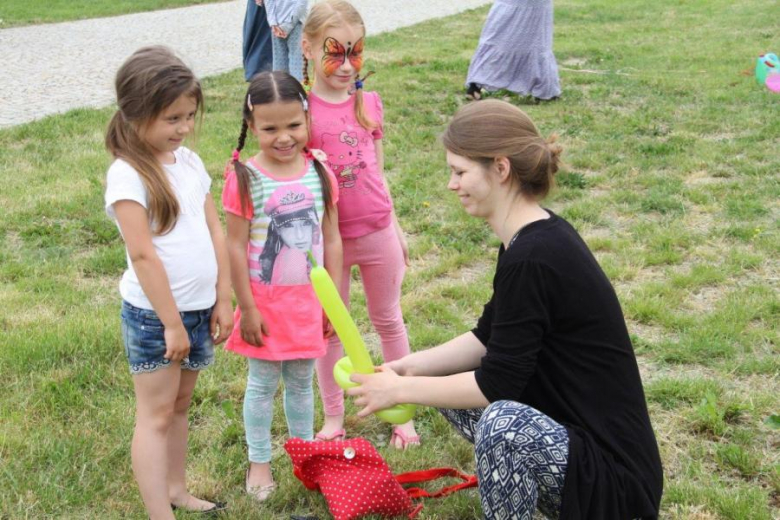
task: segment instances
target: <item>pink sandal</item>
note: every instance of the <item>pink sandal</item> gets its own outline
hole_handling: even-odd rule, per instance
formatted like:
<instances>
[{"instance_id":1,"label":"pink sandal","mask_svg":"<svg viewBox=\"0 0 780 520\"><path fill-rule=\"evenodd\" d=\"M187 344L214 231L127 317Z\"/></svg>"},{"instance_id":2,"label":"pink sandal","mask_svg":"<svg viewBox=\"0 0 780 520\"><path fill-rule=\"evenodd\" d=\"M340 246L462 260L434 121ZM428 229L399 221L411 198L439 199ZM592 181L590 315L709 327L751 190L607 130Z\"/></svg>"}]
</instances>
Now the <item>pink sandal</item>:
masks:
<instances>
[{"instance_id":1,"label":"pink sandal","mask_svg":"<svg viewBox=\"0 0 780 520\"><path fill-rule=\"evenodd\" d=\"M345 440L346 434L345 429L341 429L336 431L329 435L324 434L320 432L315 435L315 440L320 441L341 441Z\"/></svg>"},{"instance_id":2,"label":"pink sandal","mask_svg":"<svg viewBox=\"0 0 780 520\"><path fill-rule=\"evenodd\" d=\"M419 435L407 435L400 429L401 428L397 426L393 428L392 433L389 444L394 447L396 446L395 440L397 438L401 440L401 448L399 449L406 450L410 446L418 446L421 444Z\"/></svg>"}]
</instances>

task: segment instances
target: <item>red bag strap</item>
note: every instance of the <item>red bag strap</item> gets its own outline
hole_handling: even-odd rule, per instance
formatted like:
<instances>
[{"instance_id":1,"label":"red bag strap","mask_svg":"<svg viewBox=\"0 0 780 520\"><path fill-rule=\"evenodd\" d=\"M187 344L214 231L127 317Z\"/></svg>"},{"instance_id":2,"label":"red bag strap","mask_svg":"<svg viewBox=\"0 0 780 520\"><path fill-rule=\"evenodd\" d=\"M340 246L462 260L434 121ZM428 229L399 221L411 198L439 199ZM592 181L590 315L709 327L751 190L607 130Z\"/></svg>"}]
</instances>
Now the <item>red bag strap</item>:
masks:
<instances>
[{"instance_id":1,"label":"red bag strap","mask_svg":"<svg viewBox=\"0 0 780 520\"><path fill-rule=\"evenodd\" d=\"M444 496L460 490L477 486L477 477L474 475L467 475L453 468L433 468L433 469L403 473L395 475L396 480L401 484L407 484L432 481L444 477L455 477L459 478L463 481L457 484L445 487L435 492L430 493L422 488L416 487L409 487L405 489L410 498L417 498L424 497L435 498Z\"/></svg>"}]
</instances>

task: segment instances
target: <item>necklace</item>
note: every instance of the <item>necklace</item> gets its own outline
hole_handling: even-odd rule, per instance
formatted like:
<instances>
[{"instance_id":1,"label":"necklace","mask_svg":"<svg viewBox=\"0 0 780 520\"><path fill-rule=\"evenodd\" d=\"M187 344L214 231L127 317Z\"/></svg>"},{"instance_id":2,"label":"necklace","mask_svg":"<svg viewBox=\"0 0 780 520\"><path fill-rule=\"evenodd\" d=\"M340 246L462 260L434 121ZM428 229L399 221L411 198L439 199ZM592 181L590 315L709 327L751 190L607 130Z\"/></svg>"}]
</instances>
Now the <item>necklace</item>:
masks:
<instances>
[{"instance_id":1,"label":"necklace","mask_svg":"<svg viewBox=\"0 0 780 520\"><path fill-rule=\"evenodd\" d=\"M509 249L513 244L518 237L522 230L532 223L536 222L536 220L534 221L528 222L524 224L517 230L508 243L506 249ZM550 214L547 218L541 220L546 220L552 217Z\"/></svg>"},{"instance_id":2,"label":"necklace","mask_svg":"<svg viewBox=\"0 0 780 520\"><path fill-rule=\"evenodd\" d=\"M526 224L525 224L518 229L512 237L508 243L506 249L512 248L511 247L519 235L522 230L528 225Z\"/></svg>"}]
</instances>

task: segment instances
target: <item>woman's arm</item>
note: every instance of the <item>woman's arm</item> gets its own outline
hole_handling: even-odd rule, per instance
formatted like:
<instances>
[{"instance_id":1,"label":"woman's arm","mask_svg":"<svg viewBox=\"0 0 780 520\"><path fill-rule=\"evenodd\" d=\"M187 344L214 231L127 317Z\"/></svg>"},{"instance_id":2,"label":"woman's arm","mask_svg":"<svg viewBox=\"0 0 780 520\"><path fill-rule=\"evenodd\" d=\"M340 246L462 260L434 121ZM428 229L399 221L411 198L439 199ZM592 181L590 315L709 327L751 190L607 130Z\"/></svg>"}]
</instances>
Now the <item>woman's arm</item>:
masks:
<instances>
[{"instance_id":1,"label":"woman's arm","mask_svg":"<svg viewBox=\"0 0 780 520\"><path fill-rule=\"evenodd\" d=\"M232 331L233 325L231 295L231 289L229 257L223 232L211 194L207 194L204 206L207 224L215 252L218 269L218 274L216 288L216 301L211 319L210 330L216 344L220 344L228 338Z\"/></svg>"},{"instance_id":2,"label":"woman's arm","mask_svg":"<svg viewBox=\"0 0 780 520\"><path fill-rule=\"evenodd\" d=\"M368 375L356 373L349 378L360 385L346 390L346 394L356 398L354 403L362 408L357 415L363 417L374 412L400 404L407 403L444 408L467 409L487 406L489 403L477 384L473 371L465 372L443 377L402 377L384 366L379 368L377 373Z\"/></svg>"},{"instance_id":3,"label":"woman's arm","mask_svg":"<svg viewBox=\"0 0 780 520\"><path fill-rule=\"evenodd\" d=\"M164 335L166 346L165 358L175 362L183 359L188 355L190 348L189 336L184 326L171 290L169 280L163 264L154 248L147 210L137 202L130 200L121 200L114 203L114 211L134 270L145 295L164 326Z\"/></svg>"},{"instance_id":4,"label":"woman's arm","mask_svg":"<svg viewBox=\"0 0 780 520\"><path fill-rule=\"evenodd\" d=\"M409 257L408 244L403 231L398 220L394 207L394 204L391 192L384 173L384 155L382 139L375 139L374 141L376 158L377 158L377 167L386 191L390 200L392 209L392 219L394 228L403 252L404 260L406 267L410 266L410 261Z\"/></svg>"},{"instance_id":5,"label":"woman's arm","mask_svg":"<svg viewBox=\"0 0 780 520\"><path fill-rule=\"evenodd\" d=\"M240 325L242 338L248 343L259 347L264 344L262 336L269 333L260 313L255 304L250 285L249 269L247 263L247 251L250 229L250 221L227 211L227 227L228 233L227 246L230 262L230 272L233 286L241 313Z\"/></svg>"},{"instance_id":6,"label":"woman's arm","mask_svg":"<svg viewBox=\"0 0 780 520\"><path fill-rule=\"evenodd\" d=\"M398 360L385 364L392 370L402 376L446 376L474 370L479 367L482 358L486 352L485 346L480 342L472 332L467 332L439 346L410 354Z\"/></svg>"},{"instance_id":7,"label":"woman's arm","mask_svg":"<svg viewBox=\"0 0 780 520\"><path fill-rule=\"evenodd\" d=\"M342 242L338 224L338 207L334 204L325 213L322 224L324 251L324 267L328 272L336 287L340 287L343 267L343 253ZM326 337L331 337L334 333L333 327L327 322L326 331Z\"/></svg>"},{"instance_id":8,"label":"woman's arm","mask_svg":"<svg viewBox=\"0 0 780 520\"><path fill-rule=\"evenodd\" d=\"M357 415L364 416L379 410L403 403L410 403L436 407L465 409L485 406L489 403L477 384L473 370L480 366L480 362L486 351L485 347L472 332L467 332L437 347L408 355L403 358L383 365L373 375L355 374L350 378L362 386L347 390L348 395L356 397L355 404L364 408Z\"/></svg>"}]
</instances>

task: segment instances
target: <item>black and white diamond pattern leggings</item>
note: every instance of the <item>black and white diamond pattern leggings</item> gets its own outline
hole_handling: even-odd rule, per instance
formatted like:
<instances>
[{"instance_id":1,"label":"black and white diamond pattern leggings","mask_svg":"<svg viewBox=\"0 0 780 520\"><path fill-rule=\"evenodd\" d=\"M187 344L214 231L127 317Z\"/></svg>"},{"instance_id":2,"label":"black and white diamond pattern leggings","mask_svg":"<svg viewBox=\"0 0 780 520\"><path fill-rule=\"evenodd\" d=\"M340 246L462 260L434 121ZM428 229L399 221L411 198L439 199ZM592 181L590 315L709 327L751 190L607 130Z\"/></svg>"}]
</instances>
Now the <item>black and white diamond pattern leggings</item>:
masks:
<instances>
[{"instance_id":1,"label":"black and white diamond pattern leggings","mask_svg":"<svg viewBox=\"0 0 780 520\"><path fill-rule=\"evenodd\" d=\"M568 459L568 435L565 428L532 407L513 401L495 401L485 408L464 410L444 409L439 410L466 439L475 445L475 455L481 503L485 518L489 520L532 520L537 507L547 518L558 519L560 511L561 500Z\"/></svg>"}]
</instances>

